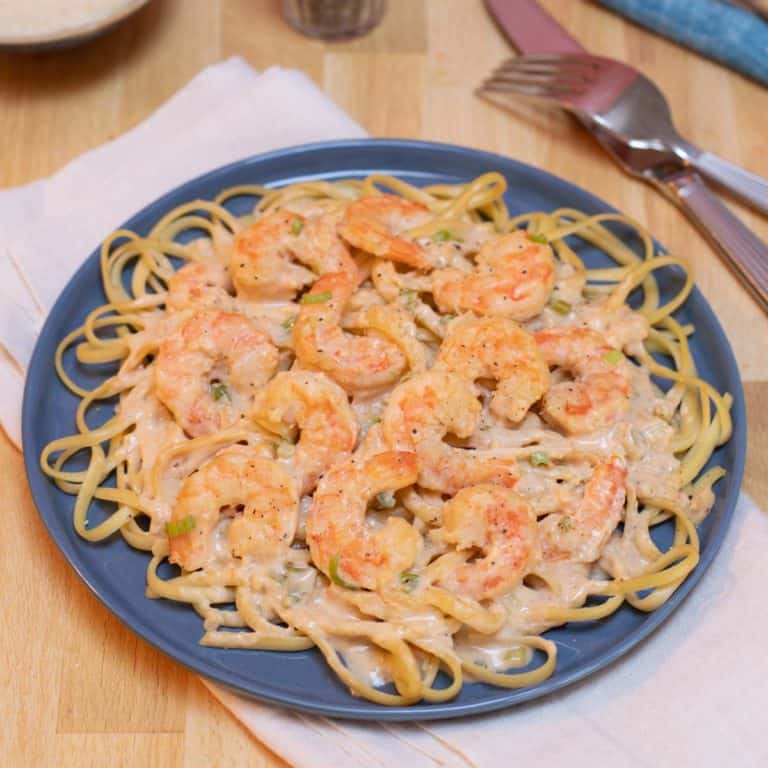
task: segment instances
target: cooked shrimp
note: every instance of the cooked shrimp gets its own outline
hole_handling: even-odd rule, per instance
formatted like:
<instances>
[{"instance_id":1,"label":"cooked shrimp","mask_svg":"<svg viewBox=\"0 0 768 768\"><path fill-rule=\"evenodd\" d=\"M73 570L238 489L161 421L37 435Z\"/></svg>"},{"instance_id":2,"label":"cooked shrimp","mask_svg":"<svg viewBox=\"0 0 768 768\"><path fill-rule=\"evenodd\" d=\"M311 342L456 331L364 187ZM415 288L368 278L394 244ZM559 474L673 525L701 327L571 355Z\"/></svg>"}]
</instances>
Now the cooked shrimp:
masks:
<instances>
[{"instance_id":1,"label":"cooked shrimp","mask_svg":"<svg viewBox=\"0 0 768 768\"><path fill-rule=\"evenodd\" d=\"M553 328L535 332L534 337L540 346L549 365L563 369L571 373L575 379L554 384L544 397L542 412L546 419L570 433L581 434L602 428L616 421L628 409L631 386L630 378L624 367L628 365L619 351L610 347L602 335L591 329L577 327L573 328Z\"/></svg>"},{"instance_id":2,"label":"cooked shrimp","mask_svg":"<svg viewBox=\"0 0 768 768\"><path fill-rule=\"evenodd\" d=\"M436 364L474 380L483 378L494 379L499 382L490 404L491 412L516 423L523 418L532 404L539 400L549 387L550 377L548 366L532 335L508 318L474 318L470 313L452 322L441 345Z\"/></svg>"},{"instance_id":3,"label":"cooked shrimp","mask_svg":"<svg viewBox=\"0 0 768 768\"><path fill-rule=\"evenodd\" d=\"M345 245L336 234L336 226L332 219L321 215L306 217L287 211L275 211L265 215L239 234L234 241L230 263L230 268L238 296L247 300L273 301L278 300L292 300L301 288L312 283L317 276L329 272L344 272L352 276L356 286L357 268Z\"/></svg>"},{"instance_id":4,"label":"cooked shrimp","mask_svg":"<svg viewBox=\"0 0 768 768\"><path fill-rule=\"evenodd\" d=\"M479 223L468 221L452 222L450 230L439 230L430 237L419 238L417 242L424 248L434 269L455 268L468 273L472 271L474 264L468 255L477 253L484 242L498 235L492 223L488 222Z\"/></svg>"},{"instance_id":5,"label":"cooked shrimp","mask_svg":"<svg viewBox=\"0 0 768 768\"><path fill-rule=\"evenodd\" d=\"M459 567L444 581L447 588L457 590L478 600L490 599L508 592L522 580L536 554L537 529L535 513L522 496L510 489L494 485L475 485L461 490L443 506L443 534L446 541L455 545L458 550L480 549L483 556Z\"/></svg>"},{"instance_id":6,"label":"cooked shrimp","mask_svg":"<svg viewBox=\"0 0 768 768\"><path fill-rule=\"evenodd\" d=\"M378 293L388 302L396 301L401 297L417 296L419 292L427 292L431 290L431 282L429 276L410 271L402 273L398 272L393 262L382 259L375 259L371 271L371 280Z\"/></svg>"},{"instance_id":7,"label":"cooked shrimp","mask_svg":"<svg viewBox=\"0 0 768 768\"><path fill-rule=\"evenodd\" d=\"M510 486L514 485L519 474L516 462L487 455L478 456L476 451L454 447L444 442L445 435L452 434L459 438L469 437L476 428L481 408L474 385L454 372L432 370L416 376L402 383L393 391L382 419L382 429L385 442L392 449L417 451L419 459L419 483L422 487L447 493L455 493L465 486L486 482Z\"/></svg>"},{"instance_id":8,"label":"cooked shrimp","mask_svg":"<svg viewBox=\"0 0 768 768\"><path fill-rule=\"evenodd\" d=\"M354 320L354 327L374 329L397 344L403 353L412 372L421 372L427 368L427 348L418 338L418 331L412 315L404 308L396 304L383 305L379 304L373 304L355 314Z\"/></svg>"},{"instance_id":9,"label":"cooked shrimp","mask_svg":"<svg viewBox=\"0 0 768 768\"><path fill-rule=\"evenodd\" d=\"M379 454L362 461L352 458L330 469L319 482L306 523L306 537L314 564L336 583L372 589L398 578L399 574L414 564L422 544L421 535L404 518L391 516L381 528L375 529L365 526L366 505L376 494L395 491L410 485L416 480L418 462L415 453L392 451Z\"/></svg>"},{"instance_id":10,"label":"cooked shrimp","mask_svg":"<svg viewBox=\"0 0 768 768\"><path fill-rule=\"evenodd\" d=\"M424 223L430 219L429 210L422 204L391 195L382 195L362 198L349 205L339 229L339 234L350 244L368 253L419 269L427 269L430 265L425 252L415 243L398 236L404 231Z\"/></svg>"},{"instance_id":11,"label":"cooked shrimp","mask_svg":"<svg viewBox=\"0 0 768 768\"><path fill-rule=\"evenodd\" d=\"M310 493L314 488L320 475L336 463L344 459L355 446L358 430L358 425L345 391L324 374L307 371L278 372L278 374L256 396L252 413L255 420L264 428L283 436L290 435L293 428L298 427L300 434L292 459L293 464L300 474L299 485L302 494Z\"/></svg>"},{"instance_id":12,"label":"cooked shrimp","mask_svg":"<svg viewBox=\"0 0 768 768\"><path fill-rule=\"evenodd\" d=\"M626 493L627 468L624 462L616 456L609 461L599 464L585 487L582 499L572 510L566 508L563 512L550 514L539 523L539 534L542 545L542 553L545 561L567 560L588 563L596 561L600 556L608 540L623 516Z\"/></svg>"},{"instance_id":13,"label":"cooked shrimp","mask_svg":"<svg viewBox=\"0 0 768 768\"><path fill-rule=\"evenodd\" d=\"M211 308L229 311L235 304L232 294L233 287L227 269L224 265L213 262L191 262L182 267L169 279L166 307L173 310Z\"/></svg>"},{"instance_id":14,"label":"cooked shrimp","mask_svg":"<svg viewBox=\"0 0 768 768\"><path fill-rule=\"evenodd\" d=\"M554 285L554 266L552 252L548 245L532 242L524 231L518 231L498 236L486 242L477 254L475 271L469 274L457 269L437 269L432 274L432 288L434 299L441 311L459 313L471 311L481 315L504 316L520 321L528 320L540 313L548 301Z\"/></svg>"},{"instance_id":15,"label":"cooked shrimp","mask_svg":"<svg viewBox=\"0 0 768 768\"><path fill-rule=\"evenodd\" d=\"M215 527L222 515L222 510L234 517L226 533L228 550L236 557L273 557L288 549L294 537L298 518L298 497L294 482L285 469L273 460L264 458L252 447L234 446L223 451L185 480L178 494L169 525L170 561L189 571L204 566L212 554Z\"/></svg>"},{"instance_id":16,"label":"cooked shrimp","mask_svg":"<svg viewBox=\"0 0 768 768\"><path fill-rule=\"evenodd\" d=\"M239 314L207 310L193 315L182 324L177 331L160 345L154 369L156 394L188 434L194 437L213 433L236 423L249 406L256 389L270 379L278 364L278 350L266 335L257 329L251 321Z\"/></svg>"},{"instance_id":17,"label":"cooked shrimp","mask_svg":"<svg viewBox=\"0 0 768 768\"><path fill-rule=\"evenodd\" d=\"M339 216L335 211L322 215L317 215L306 217L302 234L307 242L306 263L313 271L319 275L331 272L344 272L355 278L356 286L359 282L359 275L357 266L348 249L338 233Z\"/></svg>"},{"instance_id":18,"label":"cooked shrimp","mask_svg":"<svg viewBox=\"0 0 768 768\"><path fill-rule=\"evenodd\" d=\"M441 317L430 305L422 301L418 294L422 292L427 293L431 291L430 277L412 272L398 273L393 263L385 260L377 259L374 263L371 273L371 279L378 294L386 301L391 303L398 302L407 310L422 327L427 329L438 338L443 338L445 331L445 317Z\"/></svg>"},{"instance_id":19,"label":"cooked shrimp","mask_svg":"<svg viewBox=\"0 0 768 768\"><path fill-rule=\"evenodd\" d=\"M375 335L355 336L344 332L339 324L346 305L355 290L354 280L346 273L330 273L319 278L312 287L311 292L303 297L301 306L293 331L294 350L302 367L325 372L339 384L349 391L355 392L379 389L397 380L406 368L406 359L396 343Z\"/></svg>"},{"instance_id":20,"label":"cooked shrimp","mask_svg":"<svg viewBox=\"0 0 768 768\"><path fill-rule=\"evenodd\" d=\"M615 310L610 310L605 307L606 301L591 303L584 303L578 306L574 312L575 319L578 324L586 325L601 334L609 344L618 349L625 349L629 351L638 347L649 334L650 326L645 316L625 305Z\"/></svg>"}]
</instances>

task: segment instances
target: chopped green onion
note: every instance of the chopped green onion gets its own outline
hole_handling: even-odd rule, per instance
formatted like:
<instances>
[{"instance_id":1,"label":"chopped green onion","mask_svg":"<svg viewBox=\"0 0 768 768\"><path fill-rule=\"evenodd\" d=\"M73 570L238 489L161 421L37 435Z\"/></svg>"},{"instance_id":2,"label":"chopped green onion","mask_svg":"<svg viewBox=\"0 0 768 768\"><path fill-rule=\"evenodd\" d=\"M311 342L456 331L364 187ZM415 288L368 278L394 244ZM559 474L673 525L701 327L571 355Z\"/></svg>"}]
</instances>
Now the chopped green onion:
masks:
<instances>
[{"instance_id":1,"label":"chopped green onion","mask_svg":"<svg viewBox=\"0 0 768 768\"><path fill-rule=\"evenodd\" d=\"M620 350L613 348L608 351L604 356L605 362L613 366L617 365L623 358L623 354Z\"/></svg>"},{"instance_id":2,"label":"chopped green onion","mask_svg":"<svg viewBox=\"0 0 768 768\"><path fill-rule=\"evenodd\" d=\"M570 531L573 527L573 523L571 517L565 514L558 523L558 527L561 531L566 532Z\"/></svg>"},{"instance_id":3,"label":"chopped green onion","mask_svg":"<svg viewBox=\"0 0 768 768\"><path fill-rule=\"evenodd\" d=\"M293 563L286 563L285 566L286 571L290 572L299 573L303 573L310 569L306 568L308 567L294 565Z\"/></svg>"},{"instance_id":4,"label":"chopped green onion","mask_svg":"<svg viewBox=\"0 0 768 768\"><path fill-rule=\"evenodd\" d=\"M304 294L301 299L301 304L317 304L326 302L333 296L329 290L324 292Z\"/></svg>"},{"instance_id":5,"label":"chopped green onion","mask_svg":"<svg viewBox=\"0 0 768 768\"><path fill-rule=\"evenodd\" d=\"M166 529L168 537L176 537L188 533L196 527L196 520L194 516L190 515L179 520L171 520L166 525Z\"/></svg>"},{"instance_id":6,"label":"chopped green onion","mask_svg":"<svg viewBox=\"0 0 768 768\"><path fill-rule=\"evenodd\" d=\"M410 571L403 571L400 575L400 581L405 591L410 592L414 590L418 585L420 577L417 573Z\"/></svg>"},{"instance_id":7,"label":"chopped green onion","mask_svg":"<svg viewBox=\"0 0 768 768\"><path fill-rule=\"evenodd\" d=\"M451 313L447 313L440 316L440 322L445 323L446 323L456 318L456 315Z\"/></svg>"},{"instance_id":8,"label":"chopped green onion","mask_svg":"<svg viewBox=\"0 0 768 768\"><path fill-rule=\"evenodd\" d=\"M291 232L295 235L300 234L303 228L303 221L299 218L297 218L292 221L291 226Z\"/></svg>"},{"instance_id":9,"label":"chopped green onion","mask_svg":"<svg viewBox=\"0 0 768 768\"><path fill-rule=\"evenodd\" d=\"M549 456L545 452L539 451L535 451L529 455L529 461L531 465L535 467L540 466L547 466L551 463Z\"/></svg>"},{"instance_id":10,"label":"chopped green onion","mask_svg":"<svg viewBox=\"0 0 768 768\"><path fill-rule=\"evenodd\" d=\"M210 385L210 390L213 400L217 402L225 397L229 400L229 394L227 386L223 382L217 381L213 381Z\"/></svg>"},{"instance_id":11,"label":"chopped green onion","mask_svg":"<svg viewBox=\"0 0 768 768\"><path fill-rule=\"evenodd\" d=\"M563 315L567 315L571 312L572 306L570 303L560 299L554 299L550 304L551 309L559 314Z\"/></svg>"},{"instance_id":12,"label":"chopped green onion","mask_svg":"<svg viewBox=\"0 0 768 768\"><path fill-rule=\"evenodd\" d=\"M460 239L454 234L448 230L441 230L434 233L431 238L433 241L440 242L444 242L450 240L455 240L460 241Z\"/></svg>"},{"instance_id":13,"label":"chopped green onion","mask_svg":"<svg viewBox=\"0 0 768 768\"><path fill-rule=\"evenodd\" d=\"M396 503L396 500L393 494L388 492L382 492L377 494L375 498L377 507L381 509L390 509L394 507Z\"/></svg>"},{"instance_id":14,"label":"chopped green onion","mask_svg":"<svg viewBox=\"0 0 768 768\"><path fill-rule=\"evenodd\" d=\"M370 427L376 424L381 423L381 419L379 416L375 416L370 419L369 423Z\"/></svg>"},{"instance_id":15,"label":"chopped green onion","mask_svg":"<svg viewBox=\"0 0 768 768\"><path fill-rule=\"evenodd\" d=\"M528 238L530 241L542 244L548 244L548 240L545 236L538 234L534 234L528 233Z\"/></svg>"},{"instance_id":16,"label":"chopped green onion","mask_svg":"<svg viewBox=\"0 0 768 768\"><path fill-rule=\"evenodd\" d=\"M297 317L295 313L280 324L287 331L291 331L295 324Z\"/></svg>"},{"instance_id":17,"label":"chopped green onion","mask_svg":"<svg viewBox=\"0 0 768 768\"><path fill-rule=\"evenodd\" d=\"M346 581L339 573L339 559L337 555L335 555L330 558L329 565L329 576L332 582L342 587L352 590L359 590L359 587Z\"/></svg>"}]
</instances>

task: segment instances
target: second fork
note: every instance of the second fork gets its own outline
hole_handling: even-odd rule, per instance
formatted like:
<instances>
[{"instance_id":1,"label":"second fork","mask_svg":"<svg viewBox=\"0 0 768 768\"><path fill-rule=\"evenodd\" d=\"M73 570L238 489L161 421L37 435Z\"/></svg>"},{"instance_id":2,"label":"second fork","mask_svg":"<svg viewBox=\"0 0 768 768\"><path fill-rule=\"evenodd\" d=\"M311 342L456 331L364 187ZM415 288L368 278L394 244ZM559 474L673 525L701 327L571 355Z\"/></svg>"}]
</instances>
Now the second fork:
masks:
<instances>
[{"instance_id":1,"label":"second fork","mask_svg":"<svg viewBox=\"0 0 768 768\"><path fill-rule=\"evenodd\" d=\"M666 99L654 83L635 69L619 61L587 54L548 54L526 56L508 60L495 70L478 90L480 95L497 94L514 94L554 103L599 126L618 140L628 144L632 149L671 151L685 164L693 167L764 214L768 214L768 181L712 154L701 150L680 136L674 126Z\"/></svg>"}]
</instances>

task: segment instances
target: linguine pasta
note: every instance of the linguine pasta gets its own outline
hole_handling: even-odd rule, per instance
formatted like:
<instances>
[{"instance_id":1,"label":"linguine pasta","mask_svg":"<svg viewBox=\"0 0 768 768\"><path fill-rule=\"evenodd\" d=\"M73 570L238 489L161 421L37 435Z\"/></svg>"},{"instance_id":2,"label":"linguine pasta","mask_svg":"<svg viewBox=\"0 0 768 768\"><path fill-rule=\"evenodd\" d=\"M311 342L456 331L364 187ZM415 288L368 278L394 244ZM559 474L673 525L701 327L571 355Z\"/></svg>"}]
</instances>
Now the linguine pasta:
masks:
<instances>
[{"instance_id":1,"label":"linguine pasta","mask_svg":"<svg viewBox=\"0 0 768 768\"><path fill-rule=\"evenodd\" d=\"M715 448L730 437L730 398L698 377L688 341L694 330L673 318L693 287L689 276L676 296L662 304L654 272L670 266L688 271L680 258L657 254L647 232L619 214L588 215L569 208L510 217L503 199L505 178L490 172L467 184L418 188L386 175L336 182L312 181L275 189L252 185L226 189L213 201L193 201L168 212L145 237L119 229L102 244L100 269L107 301L61 341L55 357L59 378L80 398L74 434L54 440L42 452L41 467L74 500L73 521L79 536L95 543L119 532L131 546L150 553L147 596L188 603L202 617L203 645L291 652L315 646L352 693L387 706L450 700L469 679L509 688L537 685L555 670L558 649L545 632L562 623L601 620L626 604L650 612L667 600L699 562L698 524L708 515L722 468L703 470ZM117 372L91 391L82 388L65 370L64 357L73 351L80 366L114 363ZM616 265L587 270L577 253L583 243L596 247ZM643 245L640 257L608 229L613 221L634 227ZM98 427L88 424L91 405L118 397L114 414ZM651 532L665 521L675 529L670 548L660 551ZM252 214L238 218L225 207L229 199L253 198ZM97 520L94 502L109 504L113 511ZM166 560L179 567L177 575L163 576ZM626 303L634 291L643 297L635 310ZM86 454L87 467L74 470L72 460ZM663 393L650 377L670 382Z\"/></svg>"}]
</instances>

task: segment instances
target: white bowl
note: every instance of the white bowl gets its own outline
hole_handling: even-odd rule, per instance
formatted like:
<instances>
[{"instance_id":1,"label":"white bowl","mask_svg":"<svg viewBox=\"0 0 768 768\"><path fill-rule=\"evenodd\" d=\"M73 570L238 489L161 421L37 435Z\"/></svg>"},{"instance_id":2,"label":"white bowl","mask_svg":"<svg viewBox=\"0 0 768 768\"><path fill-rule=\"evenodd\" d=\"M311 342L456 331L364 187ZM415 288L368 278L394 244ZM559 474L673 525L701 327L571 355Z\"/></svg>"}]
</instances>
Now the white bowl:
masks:
<instances>
[{"instance_id":1,"label":"white bowl","mask_svg":"<svg viewBox=\"0 0 768 768\"><path fill-rule=\"evenodd\" d=\"M9 29L6 13L14 6L13 0L0 0L0 48L34 51L50 48L59 48L70 47L86 41L106 32L146 4L150 0L115 0L105 3L106 7L84 9L79 13L73 14L71 0L59 0L52 9L48 6L45 24L36 25L28 24L16 29ZM26 7L27 12L36 4L36 0L21 0Z\"/></svg>"}]
</instances>

